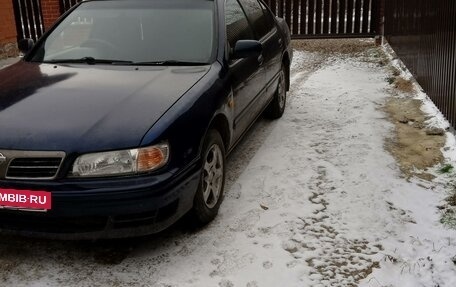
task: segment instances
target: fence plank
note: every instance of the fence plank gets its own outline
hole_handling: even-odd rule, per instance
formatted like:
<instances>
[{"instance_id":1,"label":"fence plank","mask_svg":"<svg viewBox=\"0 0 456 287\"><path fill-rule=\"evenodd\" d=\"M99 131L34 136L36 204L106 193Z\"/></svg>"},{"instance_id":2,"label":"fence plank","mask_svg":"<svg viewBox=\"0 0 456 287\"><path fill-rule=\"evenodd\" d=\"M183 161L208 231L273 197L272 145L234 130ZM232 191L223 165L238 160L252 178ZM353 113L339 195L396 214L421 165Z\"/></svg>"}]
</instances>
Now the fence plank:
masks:
<instances>
[{"instance_id":1,"label":"fence plank","mask_svg":"<svg viewBox=\"0 0 456 287\"><path fill-rule=\"evenodd\" d=\"M28 5L27 1L21 1L20 6L21 4L21 14L23 18L23 30L25 35L27 35L27 38L33 37L32 36L30 21L31 19L28 13Z\"/></svg>"},{"instance_id":2,"label":"fence plank","mask_svg":"<svg viewBox=\"0 0 456 287\"><path fill-rule=\"evenodd\" d=\"M278 0L278 5L277 14L279 17L283 17L284 15L284 0Z\"/></svg>"},{"instance_id":3,"label":"fence plank","mask_svg":"<svg viewBox=\"0 0 456 287\"><path fill-rule=\"evenodd\" d=\"M293 13L292 26L292 34L298 34L299 32L299 21L300 23L299 15L300 11L299 2L301 1L297 0L293 0L292 15Z\"/></svg>"},{"instance_id":4,"label":"fence plank","mask_svg":"<svg viewBox=\"0 0 456 287\"><path fill-rule=\"evenodd\" d=\"M363 0L363 4L362 21L362 33L368 33L369 31L369 21L370 3L372 1L368 0Z\"/></svg>"},{"instance_id":5,"label":"fence plank","mask_svg":"<svg viewBox=\"0 0 456 287\"><path fill-rule=\"evenodd\" d=\"M359 33L361 32L360 28L361 30L361 0L357 0L355 1L354 22L354 33Z\"/></svg>"},{"instance_id":6,"label":"fence plank","mask_svg":"<svg viewBox=\"0 0 456 287\"><path fill-rule=\"evenodd\" d=\"M341 0L332 0L331 3L331 33L335 34L337 33L338 23L338 2Z\"/></svg>"},{"instance_id":7,"label":"fence plank","mask_svg":"<svg viewBox=\"0 0 456 287\"><path fill-rule=\"evenodd\" d=\"M28 2L27 9L27 14L29 18L30 29L30 33L33 35L37 35L37 28L35 16L34 9L36 5L33 4L36 4L32 2L35 2L30 0L26 2Z\"/></svg>"},{"instance_id":8,"label":"fence plank","mask_svg":"<svg viewBox=\"0 0 456 287\"><path fill-rule=\"evenodd\" d=\"M285 0L284 3L284 13L285 17L284 17L289 27L292 27L291 19L292 11L292 0Z\"/></svg>"},{"instance_id":9,"label":"fence plank","mask_svg":"<svg viewBox=\"0 0 456 287\"><path fill-rule=\"evenodd\" d=\"M455 51L456 47L456 4L454 0L429 1L425 0L391 0L386 2L385 13L385 34L390 44L402 60L407 66L436 105L449 121L454 128L456 124L456 55Z\"/></svg>"},{"instance_id":10,"label":"fence plank","mask_svg":"<svg viewBox=\"0 0 456 287\"><path fill-rule=\"evenodd\" d=\"M347 14L346 7L346 0L339 0L339 21L338 30L338 34L342 34L346 33L345 24L346 26L346 12Z\"/></svg>"},{"instance_id":11,"label":"fence plank","mask_svg":"<svg viewBox=\"0 0 456 287\"><path fill-rule=\"evenodd\" d=\"M306 28L307 18L307 10L308 0L300 0L300 34L303 34L301 35L307 34Z\"/></svg>"},{"instance_id":12,"label":"fence plank","mask_svg":"<svg viewBox=\"0 0 456 287\"><path fill-rule=\"evenodd\" d=\"M380 26L379 20L380 21L383 19L380 19L380 1L382 0L372 0L371 5L371 18L369 32L372 33L381 33L380 29L378 29Z\"/></svg>"},{"instance_id":13,"label":"fence plank","mask_svg":"<svg viewBox=\"0 0 456 287\"><path fill-rule=\"evenodd\" d=\"M311 35L315 34L315 30L314 26L315 22L315 16L316 0L309 0L308 13L308 28L307 35Z\"/></svg>"},{"instance_id":14,"label":"fence plank","mask_svg":"<svg viewBox=\"0 0 456 287\"><path fill-rule=\"evenodd\" d=\"M354 28L353 22L354 12L353 14L354 8L354 0L346 0L348 1L347 10L347 28L346 33L348 34L353 33L353 26Z\"/></svg>"},{"instance_id":15,"label":"fence plank","mask_svg":"<svg viewBox=\"0 0 456 287\"><path fill-rule=\"evenodd\" d=\"M277 14L277 0L268 0L268 5L273 13L276 14Z\"/></svg>"},{"instance_id":16,"label":"fence plank","mask_svg":"<svg viewBox=\"0 0 456 287\"><path fill-rule=\"evenodd\" d=\"M315 27L315 34L319 35L320 34L322 33L322 0L316 0L316 11L315 22L316 20Z\"/></svg>"},{"instance_id":17,"label":"fence plank","mask_svg":"<svg viewBox=\"0 0 456 287\"><path fill-rule=\"evenodd\" d=\"M332 0L324 0L323 3L323 34L328 34L329 32L330 13L330 1Z\"/></svg>"}]
</instances>

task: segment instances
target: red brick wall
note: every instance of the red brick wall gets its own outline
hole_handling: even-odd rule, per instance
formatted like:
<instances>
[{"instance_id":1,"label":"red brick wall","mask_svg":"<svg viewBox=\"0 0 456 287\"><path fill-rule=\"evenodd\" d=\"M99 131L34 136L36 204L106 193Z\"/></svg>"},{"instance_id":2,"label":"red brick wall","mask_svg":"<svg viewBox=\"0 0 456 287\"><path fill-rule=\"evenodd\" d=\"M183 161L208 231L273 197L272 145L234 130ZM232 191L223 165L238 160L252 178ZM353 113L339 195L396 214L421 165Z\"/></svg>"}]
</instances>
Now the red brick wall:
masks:
<instances>
[{"instance_id":1,"label":"red brick wall","mask_svg":"<svg viewBox=\"0 0 456 287\"><path fill-rule=\"evenodd\" d=\"M14 42L16 42L17 35L14 14L13 5L11 0L0 0L0 44L4 44Z\"/></svg>"},{"instance_id":2,"label":"red brick wall","mask_svg":"<svg viewBox=\"0 0 456 287\"><path fill-rule=\"evenodd\" d=\"M41 0L42 13L45 29L46 30L59 18L61 14L60 11L60 7L59 0Z\"/></svg>"},{"instance_id":3,"label":"red brick wall","mask_svg":"<svg viewBox=\"0 0 456 287\"><path fill-rule=\"evenodd\" d=\"M0 59L6 57L13 56L17 56L17 37L16 26L15 22L13 5L11 0L0 0Z\"/></svg>"}]
</instances>

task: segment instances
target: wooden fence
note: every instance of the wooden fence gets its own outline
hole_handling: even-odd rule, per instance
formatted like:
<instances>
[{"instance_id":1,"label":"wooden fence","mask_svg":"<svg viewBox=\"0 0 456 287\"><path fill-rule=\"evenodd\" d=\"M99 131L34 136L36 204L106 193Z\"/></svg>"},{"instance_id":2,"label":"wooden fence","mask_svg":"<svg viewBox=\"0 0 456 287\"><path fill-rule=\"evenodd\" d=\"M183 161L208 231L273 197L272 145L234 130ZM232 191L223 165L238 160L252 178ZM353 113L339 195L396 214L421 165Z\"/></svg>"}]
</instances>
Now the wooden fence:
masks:
<instances>
[{"instance_id":1,"label":"wooden fence","mask_svg":"<svg viewBox=\"0 0 456 287\"><path fill-rule=\"evenodd\" d=\"M341 37L345 38L352 37L373 37L377 35L379 31L379 25L380 11L379 6L380 0L265 0L271 9L277 16L285 18L290 28L293 38L334 38Z\"/></svg>"}]
</instances>

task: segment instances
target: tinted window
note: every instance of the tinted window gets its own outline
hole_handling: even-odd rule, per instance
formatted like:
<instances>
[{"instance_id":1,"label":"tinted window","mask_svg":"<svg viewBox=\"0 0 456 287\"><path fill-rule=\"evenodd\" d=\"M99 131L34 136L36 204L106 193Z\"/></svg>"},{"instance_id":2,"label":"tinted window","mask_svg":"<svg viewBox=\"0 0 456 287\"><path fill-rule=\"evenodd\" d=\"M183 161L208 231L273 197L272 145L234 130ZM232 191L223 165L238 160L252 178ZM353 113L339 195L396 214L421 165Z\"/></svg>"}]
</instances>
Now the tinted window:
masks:
<instances>
[{"instance_id":1,"label":"tinted window","mask_svg":"<svg viewBox=\"0 0 456 287\"><path fill-rule=\"evenodd\" d=\"M273 29L275 25L275 21L274 16L268 9L260 0L259 2L263 10L264 15L266 19L268 30L272 30Z\"/></svg>"},{"instance_id":2,"label":"tinted window","mask_svg":"<svg viewBox=\"0 0 456 287\"><path fill-rule=\"evenodd\" d=\"M234 47L235 43L239 40L254 39L253 33L250 27L246 17L239 3L235 0L227 0L225 8L225 16L227 35L227 39L231 47Z\"/></svg>"},{"instance_id":3,"label":"tinted window","mask_svg":"<svg viewBox=\"0 0 456 287\"><path fill-rule=\"evenodd\" d=\"M210 1L159 0L157 1L97 1L83 3L67 17L48 37L32 60L37 61L47 61L65 59L79 59L85 57L92 57L98 59L123 60L137 62L150 62L170 60L208 63L212 57L214 42L214 3Z\"/></svg>"},{"instance_id":4,"label":"tinted window","mask_svg":"<svg viewBox=\"0 0 456 287\"><path fill-rule=\"evenodd\" d=\"M270 27L271 27L266 18L260 5L257 0L239 0L246 13L249 20L258 37L261 38L267 34L271 30Z\"/></svg>"}]
</instances>

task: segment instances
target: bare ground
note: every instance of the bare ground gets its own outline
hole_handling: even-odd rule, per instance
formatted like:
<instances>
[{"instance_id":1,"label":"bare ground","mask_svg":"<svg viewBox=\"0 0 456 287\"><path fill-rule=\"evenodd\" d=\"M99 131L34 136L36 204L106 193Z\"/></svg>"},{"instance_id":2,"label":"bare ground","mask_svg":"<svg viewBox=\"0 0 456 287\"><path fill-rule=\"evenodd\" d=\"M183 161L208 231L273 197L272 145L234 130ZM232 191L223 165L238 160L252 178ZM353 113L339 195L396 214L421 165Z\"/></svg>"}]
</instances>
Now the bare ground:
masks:
<instances>
[{"instance_id":1,"label":"bare ground","mask_svg":"<svg viewBox=\"0 0 456 287\"><path fill-rule=\"evenodd\" d=\"M425 172L428 168L433 167L443 162L443 156L441 150L445 144L445 130L431 129L426 127L426 122L427 118L421 109L422 101L413 98L416 92L414 83L402 77L400 72L397 68L393 67L385 54L380 47L375 47L373 40L333 39L328 40L308 40L294 41L293 44L294 49L315 53L322 59L327 59L335 55L352 57L355 56L361 57L373 54L376 54L377 63L382 66L386 65L392 76L384 80L391 84L391 88L389 92L391 95L384 108L390 120L395 126L395 136L387 141L385 144L386 149L395 157L402 171L407 178L414 176L427 180L432 180L434 176ZM366 60L371 61L372 57L366 57Z\"/></svg>"},{"instance_id":2,"label":"bare ground","mask_svg":"<svg viewBox=\"0 0 456 287\"><path fill-rule=\"evenodd\" d=\"M424 171L443 162L443 156L441 150L445 144L445 131L427 128L425 123L426 117L420 108L422 104L421 100L414 99L409 96L403 97L393 97L388 100L385 109L395 126L395 130L396 136L386 143L386 148L397 160L404 175L408 178L415 176L427 180L435 179L433 175Z\"/></svg>"}]
</instances>

